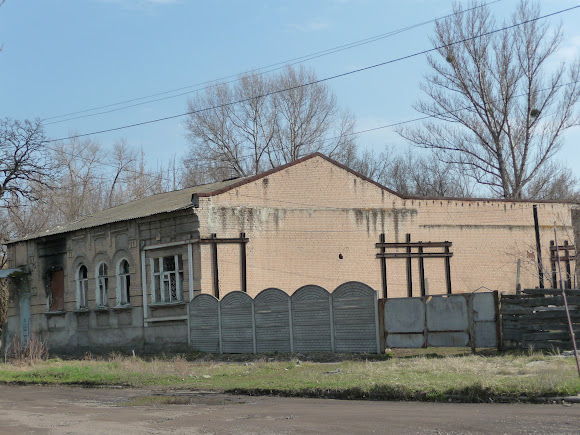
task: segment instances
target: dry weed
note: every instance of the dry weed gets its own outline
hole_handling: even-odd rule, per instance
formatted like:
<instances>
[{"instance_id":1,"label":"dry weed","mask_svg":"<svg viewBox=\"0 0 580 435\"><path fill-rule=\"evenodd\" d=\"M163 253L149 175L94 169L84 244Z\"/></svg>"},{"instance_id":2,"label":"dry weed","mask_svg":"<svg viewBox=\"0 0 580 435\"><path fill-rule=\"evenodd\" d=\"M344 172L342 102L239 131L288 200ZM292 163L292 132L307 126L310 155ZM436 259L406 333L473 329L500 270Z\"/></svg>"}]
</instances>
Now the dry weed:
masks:
<instances>
[{"instance_id":1,"label":"dry weed","mask_svg":"<svg viewBox=\"0 0 580 435\"><path fill-rule=\"evenodd\" d=\"M27 364L29 365L48 359L48 347L46 341L41 339L34 333L29 336L25 344L19 335L15 336L11 343L7 347L6 353L11 356L13 363L20 365Z\"/></svg>"}]
</instances>

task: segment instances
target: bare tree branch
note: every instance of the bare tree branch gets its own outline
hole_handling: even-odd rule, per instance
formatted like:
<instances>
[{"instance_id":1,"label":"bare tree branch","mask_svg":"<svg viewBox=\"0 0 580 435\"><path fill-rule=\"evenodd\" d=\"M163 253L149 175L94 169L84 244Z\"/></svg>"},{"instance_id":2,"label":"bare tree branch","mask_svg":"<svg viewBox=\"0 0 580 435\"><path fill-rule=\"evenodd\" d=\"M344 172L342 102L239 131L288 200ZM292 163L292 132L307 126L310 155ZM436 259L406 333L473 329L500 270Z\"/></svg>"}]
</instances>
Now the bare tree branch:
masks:
<instances>
[{"instance_id":1,"label":"bare tree branch","mask_svg":"<svg viewBox=\"0 0 580 435\"><path fill-rule=\"evenodd\" d=\"M535 189L530 184L538 177L550 177L543 168L548 167L553 157L561 147L563 132L580 121L575 109L580 98L580 64L578 59L568 66L563 64L554 69L549 64L563 37L560 28L552 29L546 21L533 20L541 15L539 4L522 0L511 18L511 24L524 23L502 32L487 34L498 26L486 6L455 14L437 23L432 41L438 48L438 55L427 58L431 69L421 87L427 97L415 105L416 110L439 121L426 123L422 126L401 128L398 133L416 146L436 150L441 161L462 165L468 175L482 185L489 186L494 193L505 198L529 197ZM455 12L461 12L462 4L455 3ZM476 1L465 8L476 6Z\"/></svg>"},{"instance_id":2,"label":"bare tree branch","mask_svg":"<svg viewBox=\"0 0 580 435\"><path fill-rule=\"evenodd\" d=\"M214 181L236 176L249 176L294 160L312 152L319 151L342 161L355 147L353 131L355 123L354 117L349 112L340 110L335 97L324 83L301 87L302 84L314 82L316 78L313 72L302 68L296 69L289 67L281 73L268 78L258 74L243 75L234 85L219 84L188 102L188 110L192 112L187 121L188 136L191 146L183 162L186 174L183 178L184 183ZM244 101L232 106L231 101ZM282 89L291 89L283 92L277 92ZM203 110L208 107L214 108L209 110ZM194 173L202 170L203 174Z\"/></svg>"}]
</instances>

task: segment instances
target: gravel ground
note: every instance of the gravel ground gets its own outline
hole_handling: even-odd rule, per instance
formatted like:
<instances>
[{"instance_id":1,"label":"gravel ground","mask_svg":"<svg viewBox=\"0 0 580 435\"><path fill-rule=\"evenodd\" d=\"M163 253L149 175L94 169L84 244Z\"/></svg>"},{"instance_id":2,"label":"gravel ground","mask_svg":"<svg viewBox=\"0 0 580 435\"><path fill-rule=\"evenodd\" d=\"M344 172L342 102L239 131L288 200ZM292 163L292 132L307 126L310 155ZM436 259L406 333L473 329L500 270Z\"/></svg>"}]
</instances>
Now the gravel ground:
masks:
<instances>
[{"instance_id":1,"label":"gravel ground","mask_svg":"<svg viewBox=\"0 0 580 435\"><path fill-rule=\"evenodd\" d=\"M359 401L266 397L233 396L204 392L105 388L101 389L29 386L0 386L0 433L47 433L54 434L87 433L98 434L121 433L125 435L170 433L179 434L215 433L274 434L305 433L380 433L433 434L494 433L527 434L577 434L580 429L580 404L475 404Z\"/></svg>"}]
</instances>

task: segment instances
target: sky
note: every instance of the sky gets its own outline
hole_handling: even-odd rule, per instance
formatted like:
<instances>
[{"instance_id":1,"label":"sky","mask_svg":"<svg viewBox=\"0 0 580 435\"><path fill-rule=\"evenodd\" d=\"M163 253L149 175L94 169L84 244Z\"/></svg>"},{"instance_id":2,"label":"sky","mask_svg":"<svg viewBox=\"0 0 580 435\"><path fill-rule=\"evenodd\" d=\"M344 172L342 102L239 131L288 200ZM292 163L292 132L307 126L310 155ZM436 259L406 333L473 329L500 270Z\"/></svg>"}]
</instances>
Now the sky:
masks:
<instances>
[{"instance_id":1,"label":"sky","mask_svg":"<svg viewBox=\"0 0 580 435\"><path fill-rule=\"evenodd\" d=\"M452 12L451 0L411 0L403 1L339 0L205 1L181 0L8 0L0 9L0 44L4 45L0 57L0 117L43 119L48 137L54 139L104 130L185 113L187 99L207 83L256 69L282 65L288 61L435 19ZM337 97L338 103L356 116L358 131L412 119L419 116L412 106L421 96L419 85L428 68L423 55L325 82ZM303 62L304 66L313 69L319 78L325 78L429 49L434 24L430 23L377 41ZM181 159L188 147L183 117L91 136L106 147L122 138L144 150L152 167L166 165L171 158ZM550 19L553 25L562 24L565 37L555 60L571 60L580 53L580 8ZM383 150L386 144L405 151L407 144L391 128L359 135L358 142L361 149ZM579 127L565 134L565 145L558 156L580 178ZM545 0L540 3L544 14L578 5L579 1ZM491 10L501 16L515 8L518 0L489 0Z\"/></svg>"}]
</instances>

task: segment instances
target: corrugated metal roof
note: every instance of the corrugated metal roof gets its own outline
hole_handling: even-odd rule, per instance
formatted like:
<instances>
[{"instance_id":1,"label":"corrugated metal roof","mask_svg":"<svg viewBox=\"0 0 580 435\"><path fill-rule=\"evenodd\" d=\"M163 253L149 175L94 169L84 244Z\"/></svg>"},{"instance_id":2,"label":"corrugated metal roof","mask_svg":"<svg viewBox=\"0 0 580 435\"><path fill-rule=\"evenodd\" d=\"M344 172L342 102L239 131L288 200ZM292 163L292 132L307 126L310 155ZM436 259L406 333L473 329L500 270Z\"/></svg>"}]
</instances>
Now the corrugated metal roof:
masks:
<instances>
[{"instance_id":1,"label":"corrugated metal roof","mask_svg":"<svg viewBox=\"0 0 580 435\"><path fill-rule=\"evenodd\" d=\"M146 217L157 214L175 211L187 208L191 206L191 199L193 194L206 194L224 189L233 184L240 183L243 179L238 178L230 180L202 185L170 192L157 194L141 199L133 201L101 211L73 222L69 223L15 240L10 241L10 243L54 235L112 223Z\"/></svg>"}]
</instances>

